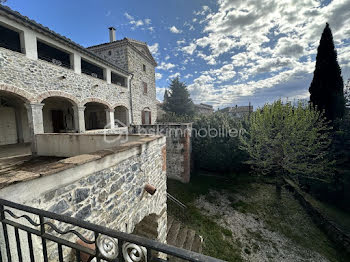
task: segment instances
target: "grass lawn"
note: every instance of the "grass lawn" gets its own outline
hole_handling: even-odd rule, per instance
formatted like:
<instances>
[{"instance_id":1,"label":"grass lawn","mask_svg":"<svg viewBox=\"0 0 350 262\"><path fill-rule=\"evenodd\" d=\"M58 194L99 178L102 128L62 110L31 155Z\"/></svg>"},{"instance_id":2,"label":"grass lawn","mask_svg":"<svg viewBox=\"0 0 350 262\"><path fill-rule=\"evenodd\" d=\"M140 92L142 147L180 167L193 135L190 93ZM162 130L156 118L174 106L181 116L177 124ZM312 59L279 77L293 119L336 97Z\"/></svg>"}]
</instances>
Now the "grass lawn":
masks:
<instances>
[{"instance_id":1,"label":"grass lawn","mask_svg":"<svg viewBox=\"0 0 350 262\"><path fill-rule=\"evenodd\" d=\"M232 198L231 206L238 212L253 214L263 221L267 228L271 231L281 234L292 241L296 245L318 253L330 261L350 261L350 256L336 249L336 247L316 225L312 221L305 211L289 192L285 190L283 191L282 200L276 198L274 186L269 184L263 183L248 175L241 175L239 176L233 176L229 179L201 176L193 176L190 184L183 184L176 181L168 180L168 192L188 206L185 216L178 216L178 209L170 202L168 207L169 213L179 218L187 225L195 230L204 237L205 241L203 248L203 253L217 258L229 261L244 261L241 254L243 252L247 253L255 251L246 248L245 244L232 237L232 232L218 225L215 221L215 217L210 217L204 214L194 205L194 200L201 195L206 195L206 199L209 203L216 200L209 193L210 188L218 191L227 192L245 197L250 200L239 200ZM256 232L251 232L251 238L259 240L263 240L264 236L260 235Z\"/></svg>"}]
</instances>

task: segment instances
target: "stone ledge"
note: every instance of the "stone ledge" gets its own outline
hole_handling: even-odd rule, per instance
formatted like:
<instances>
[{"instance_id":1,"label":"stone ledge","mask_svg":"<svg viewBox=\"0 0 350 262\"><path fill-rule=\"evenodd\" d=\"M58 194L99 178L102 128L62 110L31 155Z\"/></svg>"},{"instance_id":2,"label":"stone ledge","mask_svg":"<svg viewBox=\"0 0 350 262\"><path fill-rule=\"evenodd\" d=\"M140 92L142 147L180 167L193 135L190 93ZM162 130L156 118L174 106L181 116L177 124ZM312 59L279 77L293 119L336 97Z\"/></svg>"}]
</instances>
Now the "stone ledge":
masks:
<instances>
[{"instance_id":1,"label":"stone ledge","mask_svg":"<svg viewBox=\"0 0 350 262\"><path fill-rule=\"evenodd\" d=\"M162 138L162 136L138 136L140 137L139 141L133 142L129 142L113 148L97 151L93 153L89 154L83 154L63 159L56 162L50 163L45 163L34 168L31 171L19 170L10 171L8 174L0 176L0 189L8 186L14 184L31 180L42 177L52 175L59 172L84 164L102 159L105 157L127 151L134 148L138 148L142 151L142 145L143 145L156 140ZM80 134L71 134L74 135L82 135Z\"/></svg>"}]
</instances>

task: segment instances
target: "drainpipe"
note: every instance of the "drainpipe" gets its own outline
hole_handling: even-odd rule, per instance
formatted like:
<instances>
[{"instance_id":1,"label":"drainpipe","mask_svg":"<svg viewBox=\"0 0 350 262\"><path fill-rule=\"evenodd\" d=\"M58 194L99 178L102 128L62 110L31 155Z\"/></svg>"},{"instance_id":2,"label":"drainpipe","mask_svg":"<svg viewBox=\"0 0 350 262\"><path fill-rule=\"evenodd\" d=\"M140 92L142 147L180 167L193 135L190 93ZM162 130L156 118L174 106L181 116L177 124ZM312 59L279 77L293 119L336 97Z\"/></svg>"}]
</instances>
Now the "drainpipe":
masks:
<instances>
[{"instance_id":1,"label":"drainpipe","mask_svg":"<svg viewBox=\"0 0 350 262\"><path fill-rule=\"evenodd\" d=\"M132 95L132 91L131 84L134 77L134 73L131 73L131 77L129 81L129 90L130 98L129 96L130 102L130 107L131 121L130 125L133 124L134 124L133 119L133 108Z\"/></svg>"}]
</instances>

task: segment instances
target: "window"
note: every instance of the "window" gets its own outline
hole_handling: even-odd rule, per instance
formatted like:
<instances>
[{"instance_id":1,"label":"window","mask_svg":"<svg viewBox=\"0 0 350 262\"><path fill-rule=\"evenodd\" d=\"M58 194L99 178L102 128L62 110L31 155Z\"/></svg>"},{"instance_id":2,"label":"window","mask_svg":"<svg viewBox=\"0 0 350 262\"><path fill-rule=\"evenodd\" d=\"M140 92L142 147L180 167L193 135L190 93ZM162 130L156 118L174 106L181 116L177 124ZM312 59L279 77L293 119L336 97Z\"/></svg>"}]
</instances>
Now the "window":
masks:
<instances>
[{"instance_id":1,"label":"window","mask_svg":"<svg viewBox=\"0 0 350 262\"><path fill-rule=\"evenodd\" d=\"M82 59L81 62L81 69L82 73L93 76L94 77L101 79L104 79L103 75L103 68L100 67L91 63L86 61L87 60Z\"/></svg>"},{"instance_id":2,"label":"window","mask_svg":"<svg viewBox=\"0 0 350 262\"><path fill-rule=\"evenodd\" d=\"M147 83L143 82L143 93L146 94L148 93L148 90Z\"/></svg>"},{"instance_id":3,"label":"window","mask_svg":"<svg viewBox=\"0 0 350 262\"><path fill-rule=\"evenodd\" d=\"M147 65L143 64L143 71L146 72L146 66Z\"/></svg>"},{"instance_id":4,"label":"window","mask_svg":"<svg viewBox=\"0 0 350 262\"><path fill-rule=\"evenodd\" d=\"M123 77L113 72L111 72L111 82L114 84L119 85L125 87L126 87L126 81L125 77Z\"/></svg>"},{"instance_id":5,"label":"window","mask_svg":"<svg viewBox=\"0 0 350 262\"><path fill-rule=\"evenodd\" d=\"M56 65L68 68L71 68L70 59L70 54L64 52L54 47L48 45L38 40L37 43L38 58L52 63Z\"/></svg>"},{"instance_id":6,"label":"window","mask_svg":"<svg viewBox=\"0 0 350 262\"><path fill-rule=\"evenodd\" d=\"M112 52L110 51L108 51L108 55L111 56L112 54Z\"/></svg>"},{"instance_id":7,"label":"window","mask_svg":"<svg viewBox=\"0 0 350 262\"><path fill-rule=\"evenodd\" d=\"M0 47L1 47L17 52L21 52L21 49L20 34L17 32L7 28L0 25Z\"/></svg>"}]
</instances>

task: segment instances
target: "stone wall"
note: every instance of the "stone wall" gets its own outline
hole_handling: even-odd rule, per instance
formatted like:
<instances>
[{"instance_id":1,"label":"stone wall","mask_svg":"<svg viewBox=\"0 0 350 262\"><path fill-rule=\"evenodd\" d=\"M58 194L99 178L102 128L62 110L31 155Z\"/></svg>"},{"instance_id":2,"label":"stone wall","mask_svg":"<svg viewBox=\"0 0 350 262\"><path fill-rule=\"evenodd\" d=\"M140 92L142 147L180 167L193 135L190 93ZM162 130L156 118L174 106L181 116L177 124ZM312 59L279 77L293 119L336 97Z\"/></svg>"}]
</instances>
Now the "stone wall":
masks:
<instances>
[{"instance_id":1,"label":"stone wall","mask_svg":"<svg viewBox=\"0 0 350 262\"><path fill-rule=\"evenodd\" d=\"M129 68L130 72L134 72L134 76L131 83L131 88L133 104L133 124L142 124L141 113L145 108L149 108L151 111L151 124L155 123L157 116L157 108L156 104L157 102L156 97L155 74L155 67L149 62L145 59L132 48L128 47L128 58ZM147 83L148 89L147 95L143 93L143 82ZM143 71L143 64L146 65L146 72Z\"/></svg>"},{"instance_id":2,"label":"stone wall","mask_svg":"<svg viewBox=\"0 0 350 262\"><path fill-rule=\"evenodd\" d=\"M169 178L178 180L187 184L190 180L191 164L191 140L192 124L186 123L180 124L161 124L153 125L131 126L128 131L133 134L147 134L166 135L166 165L167 175Z\"/></svg>"},{"instance_id":3,"label":"stone wall","mask_svg":"<svg viewBox=\"0 0 350 262\"><path fill-rule=\"evenodd\" d=\"M128 88L112 84L108 84L106 81L83 74L77 74L72 70L57 66L45 61L29 59L23 54L0 48L0 85L12 86L14 90L19 89L26 93L30 94L30 102L42 102L43 99L49 96L60 96L68 98L79 106L83 106L86 102L99 101L103 103L111 109L119 105L123 105L129 108L129 92ZM65 75L65 79L60 78Z\"/></svg>"},{"instance_id":4,"label":"stone wall","mask_svg":"<svg viewBox=\"0 0 350 262\"><path fill-rule=\"evenodd\" d=\"M166 243L167 222L166 201L166 173L164 167L162 151L165 146L165 137L156 137L142 143L133 143L120 149L116 148L113 153L97 152L89 157L84 156L65 159L60 162L67 164L69 168L59 172L32 180L23 182L6 187L0 190L0 198L6 199L53 212L66 215L132 234L136 225L146 217L152 214L157 218L157 240ZM144 187L147 183L155 186L157 190L153 196L144 191ZM52 261L56 261L56 253L51 254ZM85 236L91 238L90 234L84 233ZM75 241L75 239L69 236L70 240ZM35 244L40 245L40 240ZM0 244L4 242L0 238Z\"/></svg>"},{"instance_id":5,"label":"stone wall","mask_svg":"<svg viewBox=\"0 0 350 262\"><path fill-rule=\"evenodd\" d=\"M131 82L131 86L133 114L133 124L141 124L141 113L143 109L148 108L151 110L151 115L152 123L155 123L157 116L155 76L155 67L132 47L121 42L120 44L114 44L110 46L109 45L93 48L90 50L112 63L126 59L127 63L123 63L119 62L118 65L130 72L133 72L134 76ZM143 82L147 83L148 89L147 95L143 93ZM146 65L146 72L143 71L143 65Z\"/></svg>"}]
</instances>

